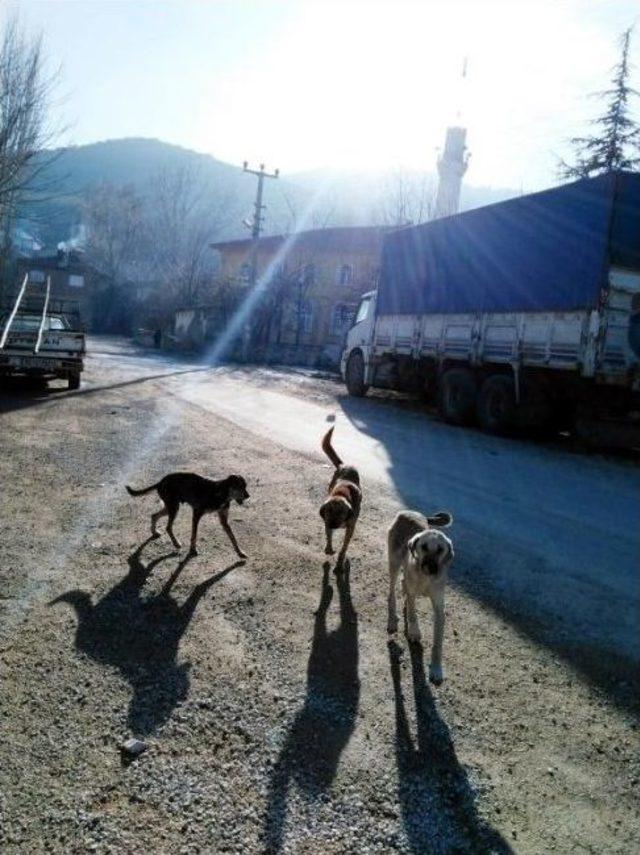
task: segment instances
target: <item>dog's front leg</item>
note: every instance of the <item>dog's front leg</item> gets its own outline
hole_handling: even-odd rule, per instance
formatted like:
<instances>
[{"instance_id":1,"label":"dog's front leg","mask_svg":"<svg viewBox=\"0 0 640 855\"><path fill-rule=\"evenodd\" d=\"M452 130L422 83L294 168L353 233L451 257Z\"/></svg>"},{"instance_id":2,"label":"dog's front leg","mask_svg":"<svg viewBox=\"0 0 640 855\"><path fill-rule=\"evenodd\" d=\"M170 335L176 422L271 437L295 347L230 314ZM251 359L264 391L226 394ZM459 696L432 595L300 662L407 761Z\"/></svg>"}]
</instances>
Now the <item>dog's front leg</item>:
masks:
<instances>
[{"instance_id":1,"label":"dog's front leg","mask_svg":"<svg viewBox=\"0 0 640 855\"><path fill-rule=\"evenodd\" d=\"M325 554L329 555L333 555L335 551L333 547L332 539L333 537L333 530L327 525L325 525L326 544L325 549Z\"/></svg>"},{"instance_id":2,"label":"dog's front leg","mask_svg":"<svg viewBox=\"0 0 640 855\"><path fill-rule=\"evenodd\" d=\"M336 564L336 570L340 571L343 567L346 556L347 549L355 529L355 522L346 522L345 534L343 542Z\"/></svg>"},{"instance_id":3,"label":"dog's front leg","mask_svg":"<svg viewBox=\"0 0 640 855\"><path fill-rule=\"evenodd\" d=\"M445 612L444 591L437 591L431 596L434 613L434 620L433 641L429 671L429 677L432 682L437 685L442 684L444 677L444 671L442 663L443 642L445 623Z\"/></svg>"},{"instance_id":4,"label":"dog's front leg","mask_svg":"<svg viewBox=\"0 0 640 855\"><path fill-rule=\"evenodd\" d=\"M410 642L420 642L421 636L416 609L416 600L415 595L411 593L405 583L406 608L407 620L407 636Z\"/></svg>"},{"instance_id":5,"label":"dog's front leg","mask_svg":"<svg viewBox=\"0 0 640 855\"><path fill-rule=\"evenodd\" d=\"M220 510L218 514L220 521L236 552L241 559L246 559L247 555L241 550L237 542L234 534L228 522L228 510Z\"/></svg>"}]
</instances>

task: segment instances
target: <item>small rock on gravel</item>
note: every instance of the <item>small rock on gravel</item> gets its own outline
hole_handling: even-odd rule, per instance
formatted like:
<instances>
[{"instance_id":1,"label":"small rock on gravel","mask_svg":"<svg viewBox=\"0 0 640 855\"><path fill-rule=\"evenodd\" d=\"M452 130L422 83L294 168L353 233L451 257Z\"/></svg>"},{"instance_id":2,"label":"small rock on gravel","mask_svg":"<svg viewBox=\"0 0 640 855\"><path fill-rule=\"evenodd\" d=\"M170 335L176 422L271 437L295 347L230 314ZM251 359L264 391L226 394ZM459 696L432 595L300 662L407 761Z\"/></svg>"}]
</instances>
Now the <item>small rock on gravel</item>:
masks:
<instances>
[{"instance_id":1,"label":"small rock on gravel","mask_svg":"<svg viewBox=\"0 0 640 855\"><path fill-rule=\"evenodd\" d=\"M121 749L123 752L131 757L137 757L146 750L148 746L145 742L134 738L129 738L121 744Z\"/></svg>"}]
</instances>

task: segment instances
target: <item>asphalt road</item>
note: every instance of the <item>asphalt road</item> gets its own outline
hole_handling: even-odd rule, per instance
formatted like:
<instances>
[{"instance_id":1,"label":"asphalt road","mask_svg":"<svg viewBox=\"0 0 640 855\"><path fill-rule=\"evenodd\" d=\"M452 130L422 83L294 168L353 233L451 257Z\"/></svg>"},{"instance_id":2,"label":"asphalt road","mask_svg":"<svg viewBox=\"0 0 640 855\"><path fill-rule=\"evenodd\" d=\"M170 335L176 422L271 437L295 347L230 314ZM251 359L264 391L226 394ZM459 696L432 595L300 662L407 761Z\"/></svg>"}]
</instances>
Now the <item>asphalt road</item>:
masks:
<instances>
[{"instance_id":1,"label":"asphalt road","mask_svg":"<svg viewBox=\"0 0 640 855\"><path fill-rule=\"evenodd\" d=\"M428 512L446 508L454 514L458 561L454 581L541 642L570 653L593 676L607 676L602 657L594 663L594 650L633 668L640 657L640 469L634 460L582 453L553 444L490 437L476 430L450 427L421 410L397 406L376 398L351 399L340 384L299 374L266 369L209 368L156 355L144 355L121 342L101 340L91 343L95 355L114 360L132 381L164 374L170 398L189 402L295 451L320 456L319 439L329 423L336 423L334 444L343 458L359 467L369 488L377 482L393 489L405 506Z\"/></svg>"},{"instance_id":2,"label":"asphalt road","mask_svg":"<svg viewBox=\"0 0 640 855\"><path fill-rule=\"evenodd\" d=\"M447 426L417 404L385 394L353 401L332 378L253 366L215 367L143 351L122 340L92 339L81 389L5 384L0 391L0 502L5 526L0 551L0 848L4 851L200 851L317 853L598 852L632 852L638 788L637 643L638 464L636 460L581 453L569 442L510 441ZM426 604L419 606L426 650L386 636L385 528L400 507L452 511L456 553L447 600L444 685L431 688L426 677L431 616ZM232 514L233 527L250 559L239 564L214 518L203 521L197 559L145 537L155 497L131 499L123 485L143 486L178 468L221 477L235 471L246 476L252 499ZM319 509L331 471L318 446L328 424L336 424L335 446L362 474L365 500L351 551L351 572L341 581L325 565ZM148 740L148 750L131 765L121 763L119 745L130 736ZM182 510L175 531L188 540L189 514Z\"/></svg>"}]
</instances>

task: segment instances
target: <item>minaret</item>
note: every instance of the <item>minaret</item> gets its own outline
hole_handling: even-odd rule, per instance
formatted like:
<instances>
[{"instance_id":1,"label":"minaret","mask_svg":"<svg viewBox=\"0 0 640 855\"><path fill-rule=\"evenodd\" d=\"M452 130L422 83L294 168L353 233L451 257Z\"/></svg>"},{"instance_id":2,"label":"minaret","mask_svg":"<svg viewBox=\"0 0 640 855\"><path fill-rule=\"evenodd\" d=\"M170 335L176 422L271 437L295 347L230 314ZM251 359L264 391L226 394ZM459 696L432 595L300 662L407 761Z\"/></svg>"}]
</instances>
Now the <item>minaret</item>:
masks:
<instances>
[{"instance_id":1,"label":"minaret","mask_svg":"<svg viewBox=\"0 0 640 855\"><path fill-rule=\"evenodd\" d=\"M462 180L467 168L469 155L466 148L466 129L462 127L447 127L445 146L442 155L438 160L438 168L439 178L434 217L439 218L448 216L458 213Z\"/></svg>"},{"instance_id":2,"label":"minaret","mask_svg":"<svg viewBox=\"0 0 640 855\"><path fill-rule=\"evenodd\" d=\"M447 128L444 151L438 161L439 180L434 214L435 218L445 217L458 213L462 180L468 165L469 154L466 147L466 129L458 124ZM461 104L466 86L467 68L467 59L464 58L459 90L457 98L458 108L456 119L459 124L461 116Z\"/></svg>"}]
</instances>

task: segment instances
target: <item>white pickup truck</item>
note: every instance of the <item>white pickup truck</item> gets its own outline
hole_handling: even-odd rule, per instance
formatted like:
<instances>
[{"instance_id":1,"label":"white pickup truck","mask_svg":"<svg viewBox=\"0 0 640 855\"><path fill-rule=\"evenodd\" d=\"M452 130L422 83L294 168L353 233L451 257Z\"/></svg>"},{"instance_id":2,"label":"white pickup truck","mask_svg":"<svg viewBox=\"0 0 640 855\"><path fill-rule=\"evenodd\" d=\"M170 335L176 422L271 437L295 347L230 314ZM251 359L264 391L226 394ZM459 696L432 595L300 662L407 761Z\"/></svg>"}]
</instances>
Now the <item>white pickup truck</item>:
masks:
<instances>
[{"instance_id":1,"label":"white pickup truck","mask_svg":"<svg viewBox=\"0 0 640 855\"><path fill-rule=\"evenodd\" d=\"M0 328L2 335L0 342L0 376L18 375L42 378L46 380L58 378L67 380L69 389L79 389L85 351L85 334L80 328L78 309L69 301L50 300L44 314L42 306L35 306L33 302L22 301L15 312L10 306L0 314Z\"/></svg>"}]
</instances>

